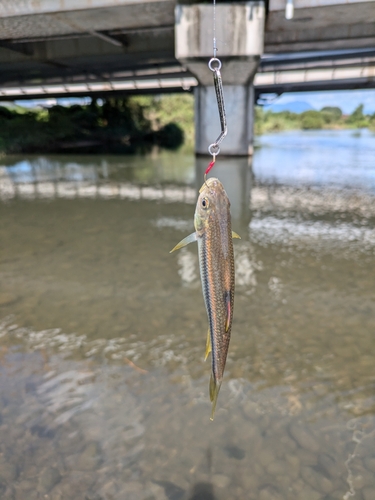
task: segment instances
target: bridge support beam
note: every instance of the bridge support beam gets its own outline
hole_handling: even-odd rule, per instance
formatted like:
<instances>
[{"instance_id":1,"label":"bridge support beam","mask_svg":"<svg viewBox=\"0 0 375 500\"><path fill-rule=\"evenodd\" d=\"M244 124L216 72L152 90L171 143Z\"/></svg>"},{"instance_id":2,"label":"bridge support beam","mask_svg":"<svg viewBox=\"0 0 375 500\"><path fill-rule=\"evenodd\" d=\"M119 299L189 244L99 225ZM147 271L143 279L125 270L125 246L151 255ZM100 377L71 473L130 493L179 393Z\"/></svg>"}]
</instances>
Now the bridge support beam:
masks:
<instances>
[{"instance_id":1,"label":"bridge support beam","mask_svg":"<svg viewBox=\"0 0 375 500\"><path fill-rule=\"evenodd\" d=\"M253 146L254 96L253 79L256 72L263 49L265 10L263 0L244 3L217 4L216 9L216 25L217 55L222 63L221 71L224 88L224 94L228 128L228 134L221 146L221 153L230 156L247 156L252 154ZM195 5L177 5L175 12L175 56L198 79L199 85L195 91L195 119L196 135L195 150L196 154L207 154L209 144L213 143L220 133L220 125L212 74L207 65L209 60L213 55L213 5L197 4Z\"/></svg>"}]
</instances>

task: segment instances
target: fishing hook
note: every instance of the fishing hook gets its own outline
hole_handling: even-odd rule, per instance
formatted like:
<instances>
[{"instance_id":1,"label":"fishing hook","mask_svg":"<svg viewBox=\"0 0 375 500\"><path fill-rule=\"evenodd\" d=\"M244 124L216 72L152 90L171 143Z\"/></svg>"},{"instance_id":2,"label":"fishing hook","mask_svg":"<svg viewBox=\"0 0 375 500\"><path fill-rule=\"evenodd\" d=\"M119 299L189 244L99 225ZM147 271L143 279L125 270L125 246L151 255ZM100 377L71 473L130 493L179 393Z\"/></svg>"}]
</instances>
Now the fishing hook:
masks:
<instances>
[{"instance_id":1,"label":"fishing hook","mask_svg":"<svg viewBox=\"0 0 375 500\"><path fill-rule=\"evenodd\" d=\"M204 182L206 185L207 188L208 186L206 181L207 179L207 175L214 165L216 160L216 155L212 153L213 159L209 164L205 172L204 177Z\"/></svg>"}]
</instances>

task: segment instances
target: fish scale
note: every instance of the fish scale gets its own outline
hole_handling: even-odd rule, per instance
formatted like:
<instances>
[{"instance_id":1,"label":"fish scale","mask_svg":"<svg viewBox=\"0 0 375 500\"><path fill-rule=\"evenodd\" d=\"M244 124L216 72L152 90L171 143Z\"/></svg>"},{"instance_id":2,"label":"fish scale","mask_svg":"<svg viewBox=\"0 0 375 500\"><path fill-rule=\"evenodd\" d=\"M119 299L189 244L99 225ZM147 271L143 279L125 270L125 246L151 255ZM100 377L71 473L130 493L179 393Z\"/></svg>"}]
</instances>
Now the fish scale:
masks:
<instances>
[{"instance_id":1,"label":"fish scale","mask_svg":"<svg viewBox=\"0 0 375 500\"><path fill-rule=\"evenodd\" d=\"M204 236L198 242L199 259L202 263L201 267L202 287L210 328L212 352L212 370L215 378L220 385L222 379L230 340L234 301L234 262L229 207L228 203L228 211L226 219L226 234L221 231L219 218L222 214L215 212L215 217L211 218ZM227 326L227 297L229 293L231 315ZM223 247L229 249L225 254Z\"/></svg>"}]
</instances>

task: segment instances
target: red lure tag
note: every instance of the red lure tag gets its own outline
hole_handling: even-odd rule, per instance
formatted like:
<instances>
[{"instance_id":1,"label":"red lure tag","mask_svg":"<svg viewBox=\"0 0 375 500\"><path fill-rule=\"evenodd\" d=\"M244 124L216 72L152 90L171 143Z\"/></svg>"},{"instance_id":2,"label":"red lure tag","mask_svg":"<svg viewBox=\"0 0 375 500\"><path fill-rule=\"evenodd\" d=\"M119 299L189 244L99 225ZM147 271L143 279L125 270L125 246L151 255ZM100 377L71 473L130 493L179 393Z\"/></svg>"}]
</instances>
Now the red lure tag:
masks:
<instances>
[{"instance_id":1,"label":"red lure tag","mask_svg":"<svg viewBox=\"0 0 375 500\"><path fill-rule=\"evenodd\" d=\"M215 156L214 156L212 161L209 164L205 172L205 177L208 174L213 167L215 163Z\"/></svg>"}]
</instances>

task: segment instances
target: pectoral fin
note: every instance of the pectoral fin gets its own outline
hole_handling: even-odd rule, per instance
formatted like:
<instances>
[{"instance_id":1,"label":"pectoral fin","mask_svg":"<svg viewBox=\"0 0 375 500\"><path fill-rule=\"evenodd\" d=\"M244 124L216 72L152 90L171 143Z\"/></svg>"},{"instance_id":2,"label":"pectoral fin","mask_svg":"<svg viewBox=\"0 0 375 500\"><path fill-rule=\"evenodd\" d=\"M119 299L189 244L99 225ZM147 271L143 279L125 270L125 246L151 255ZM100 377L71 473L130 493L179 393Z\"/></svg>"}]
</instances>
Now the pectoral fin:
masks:
<instances>
[{"instance_id":1,"label":"pectoral fin","mask_svg":"<svg viewBox=\"0 0 375 500\"><path fill-rule=\"evenodd\" d=\"M197 236L195 231L194 233L193 233L186 237L177 244L170 252L171 253L189 244L190 243L197 241Z\"/></svg>"},{"instance_id":2,"label":"pectoral fin","mask_svg":"<svg viewBox=\"0 0 375 500\"><path fill-rule=\"evenodd\" d=\"M204 360L206 361L207 358L209 354L212 350L211 345L210 330L209 328L207 333L206 348L205 356Z\"/></svg>"},{"instance_id":3,"label":"pectoral fin","mask_svg":"<svg viewBox=\"0 0 375 500\"><path fill-rule=\"evenodd\" d=\"M241 239L241 238L236 232L232 231L232 237L233 239L238 238L236 239Z\"/></svg>"}]
</instances>

